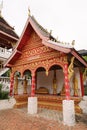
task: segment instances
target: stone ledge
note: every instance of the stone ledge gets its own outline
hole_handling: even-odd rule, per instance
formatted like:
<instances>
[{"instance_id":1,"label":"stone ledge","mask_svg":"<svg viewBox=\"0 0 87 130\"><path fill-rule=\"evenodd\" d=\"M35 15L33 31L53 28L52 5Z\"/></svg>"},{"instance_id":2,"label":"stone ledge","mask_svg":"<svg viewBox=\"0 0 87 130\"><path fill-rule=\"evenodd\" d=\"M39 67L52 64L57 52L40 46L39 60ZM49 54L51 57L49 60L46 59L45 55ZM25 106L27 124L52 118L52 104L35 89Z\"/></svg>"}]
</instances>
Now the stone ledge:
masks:
<instances>
[{"instance_id":1,"label":"stone ledge","mask_svg":"<svg viewBox=\"0 0 87 130\"><path fill-rule=\"evenodd\" d=\"M16 102L14 98L9 98L11 99L0 100L0 110L2 110L12 108L14 107L14 105Z\"/></svg>"}]
</instances>

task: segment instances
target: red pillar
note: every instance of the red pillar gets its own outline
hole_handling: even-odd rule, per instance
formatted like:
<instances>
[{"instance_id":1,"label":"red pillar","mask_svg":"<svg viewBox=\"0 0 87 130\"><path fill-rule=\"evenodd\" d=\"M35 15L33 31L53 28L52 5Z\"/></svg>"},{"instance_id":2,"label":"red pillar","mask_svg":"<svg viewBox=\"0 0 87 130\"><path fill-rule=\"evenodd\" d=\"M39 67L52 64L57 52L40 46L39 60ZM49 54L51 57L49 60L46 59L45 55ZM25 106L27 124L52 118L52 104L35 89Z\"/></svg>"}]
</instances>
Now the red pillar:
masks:
<instances>
[{"instance_id":1,"label":"red pillar","mask_svg":"<svg viewBox=\"0 0 87 130\"><path fill-rule=\"evenodd\" d=\"M32 73L32 80L31 93L31 97L34 97L35 95L35 73Z\"/></svg>"},{"instance_id":2,"label":"red pillar","mask_svg":"<svg viewBox=\"0 0 87 130\"><path fill-rule=\"evenodd\" d=\"M66 96L66 100L70 100L70 88L68 76L68 65L66 64L65 63L64 68L65 80L65 88Z\"/></svg>"},{"instance_id":3,"label":"red pillar","mask_svg":"<svg viewBox=\"0 0 87 130\"><path fill-rule=\"evenodd\" d=\"M10 79L10 96L14 95L13 94L13 88L14 80L14 76L15 75L11 74Z\"/></svg>"},{"instance_id":4,"label":"red pillar","mask_svg":"<svg viewBox=\"0 0 87 130\"><path fill-rule=\"evenodd\" d=\"M80 77L81 87L81 91L83 97L84 95L84 88L83 81L82 72L80 72Z\"/></svg>"}]
</instances>

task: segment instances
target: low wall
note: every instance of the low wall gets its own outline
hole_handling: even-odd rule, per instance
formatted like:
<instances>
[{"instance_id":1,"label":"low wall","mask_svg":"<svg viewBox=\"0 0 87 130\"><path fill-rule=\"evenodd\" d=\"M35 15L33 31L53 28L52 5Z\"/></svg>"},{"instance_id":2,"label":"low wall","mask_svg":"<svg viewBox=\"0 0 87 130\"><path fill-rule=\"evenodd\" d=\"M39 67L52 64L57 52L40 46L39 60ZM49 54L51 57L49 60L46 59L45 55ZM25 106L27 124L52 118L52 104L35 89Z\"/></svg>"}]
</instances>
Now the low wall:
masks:
<instances>
[{"instance_id":1,"label":"low wall","mask_svg":"<svg viewBox=\"0 0 87 130\"><path fill-rule=\"evenodd\" d=\"M14 98L9 98L11 99L0 100L0 110L9 109L9 108L13 108L16 102Z\"/></svg>"},{"instance_id":2,"label":"low wall","mask_svg":"<svg viewBox=\"0 0 87 130\"><path fill-rule=\"evenodd\" d=\"M83 113L86 114L87 114L87 96L83 96L83 97L80 103L79 104L80 109L81 108Z\"/></svg>"}]
</instances>

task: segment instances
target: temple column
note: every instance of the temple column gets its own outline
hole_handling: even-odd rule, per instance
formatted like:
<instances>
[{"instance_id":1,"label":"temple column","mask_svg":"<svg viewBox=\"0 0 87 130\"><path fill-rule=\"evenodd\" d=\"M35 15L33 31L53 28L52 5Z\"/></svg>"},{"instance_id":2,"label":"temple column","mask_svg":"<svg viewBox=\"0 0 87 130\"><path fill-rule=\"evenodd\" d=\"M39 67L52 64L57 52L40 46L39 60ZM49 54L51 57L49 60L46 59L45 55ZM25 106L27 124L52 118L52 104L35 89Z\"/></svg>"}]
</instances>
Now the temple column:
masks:
<instances>
[{"instance_id":1,"label":"temple column","mask_svg":"<svg viewBox=\"0 0 87 130\"><path fill-rule=\"evenodd\" d=\"M70 100L70 88L68 76L68 65L66 64L64 65L64 69L65 81L65 90L66 96L66 100Z\"/></svg>"},{"instance_id":2,"label":"temple column","mask_svg":"<svg viewBox=\"0 0 87 130\"><path fill-rule=\"evenodd\" d=\"M13 94L13 88L14 80L14 76L11 72L10 79L10 96L14 95Z\"/></svg>"},{"instance_id":3,"label":"temple column","mask_svg":"<svg viewBox=\"0 0 87 130\"><path fill-rule=\"evenodd\" d=\"M54 70L54 74L53 81L53 94L56 95L57 93L57 85L56 81L57 83L56 74L56 70Z\"/></svg>"},{"instance_id":4,"label":"temple column","mask_svg":"<svg viewBox=\"0 0 87 130\"><path fill-rule=\"evenodd\" d=\"M32 80L31 93L31 97L28 97L28 113L31 114L36 114L37 112L37 97L35 97L35 72L33 72L32 75Z\"/></svg>"},{"instance_id":5,"label":"temple column","mask_svg":"<svg viewBox=\"0 0 87 130\"><path fill-rule=\"evenodd\" d=\"M81 70L80 72L80 76L81 88L81 96L84 96L84 89L83 80L83 76Z\"/></svg>"},{"instance_id":6,"label":"temple column","mask_svg":"<svg viewBox=\"0 0 87 130\"><path fill-rule=\"evenodd\" d=\"M27 94L27 80L25 75L25 78L23 82L24 91L22 92L25 94Z\"/></svg>"},{"instance_id":7,"label":"temple column","mask_svg":"<svg viewBox=\"0 0 87 130\"><path fill-rule=\"evenodd\" d=\"M14 94L17 95L18 93L18 76L16 74L14 82Z\"/></svg>"},{"instance_id":8,"label":"temple column","mask_svg":"<svg viewBox=\"0 0 87 130\"><path fill-rule=\"evenodd\" d=\"M70 88L69 81L68 77L69 79L68 74L68 66L66 63L64 66L65 82L65 88L66 96L66 100L63 100L63 123L66 125L71 126L75 125L75 114L74 101L72 100L70 100Z\"/></svg>"},{"instance_id":9,"label":"temple column","mask_svg":"<svg viewBox=\"0 0 87 130\"><path fill-rule=\"evenodd\" d=\"M32 80L31 93L31 97L34 97L35 95L35 73L33 71L32 76Z\"/></svg>"}]
</instances>

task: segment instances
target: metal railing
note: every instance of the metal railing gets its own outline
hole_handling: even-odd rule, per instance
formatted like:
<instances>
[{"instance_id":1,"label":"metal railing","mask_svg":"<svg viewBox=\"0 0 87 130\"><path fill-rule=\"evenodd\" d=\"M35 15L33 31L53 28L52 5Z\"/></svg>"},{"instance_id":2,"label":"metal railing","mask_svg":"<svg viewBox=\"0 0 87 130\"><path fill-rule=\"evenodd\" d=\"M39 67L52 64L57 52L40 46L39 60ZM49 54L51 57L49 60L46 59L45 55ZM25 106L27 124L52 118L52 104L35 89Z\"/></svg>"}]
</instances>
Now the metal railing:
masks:
<instances>
[{"instance_id":1,"label":"metal railing","mask_svg":"<svg viewBox=\"0 0 87 130\"><path fill-rule=\"evenodd\" d=\"M8 59L6 58L10 58L9 57L12 53L13 52L5 48L0 47L0 57Z\"/></svg>"}]
</instances>

